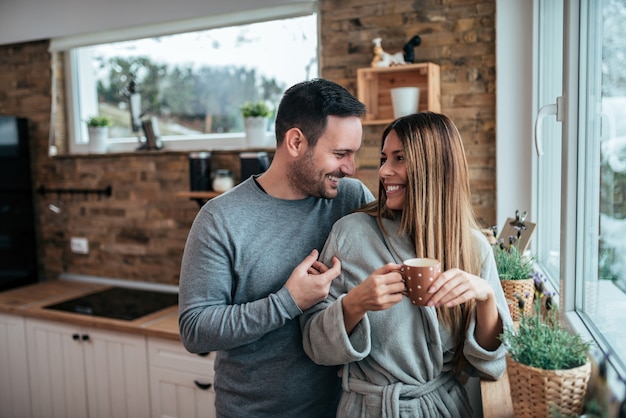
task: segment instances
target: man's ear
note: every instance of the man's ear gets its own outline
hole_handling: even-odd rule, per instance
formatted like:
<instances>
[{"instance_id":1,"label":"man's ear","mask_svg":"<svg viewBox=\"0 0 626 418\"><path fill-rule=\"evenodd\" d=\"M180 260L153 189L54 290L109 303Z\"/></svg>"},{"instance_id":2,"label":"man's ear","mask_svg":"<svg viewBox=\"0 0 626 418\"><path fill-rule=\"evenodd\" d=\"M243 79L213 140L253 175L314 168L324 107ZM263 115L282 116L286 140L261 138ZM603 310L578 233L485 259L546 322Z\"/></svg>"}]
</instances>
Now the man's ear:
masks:
<instances>
[{"instance_id":1,"label":"man's ear","mask_svg":"<svg viewBox=\"0 0 626 418\"><path fill-rule=\"evenodd\" d=\"M293 157L298 157L304 154L308 146L308 142L306 138L300 129L296 128L290 128L286 133L284 137L284 143L289 154Z\"/></svg>"}]
</instances>

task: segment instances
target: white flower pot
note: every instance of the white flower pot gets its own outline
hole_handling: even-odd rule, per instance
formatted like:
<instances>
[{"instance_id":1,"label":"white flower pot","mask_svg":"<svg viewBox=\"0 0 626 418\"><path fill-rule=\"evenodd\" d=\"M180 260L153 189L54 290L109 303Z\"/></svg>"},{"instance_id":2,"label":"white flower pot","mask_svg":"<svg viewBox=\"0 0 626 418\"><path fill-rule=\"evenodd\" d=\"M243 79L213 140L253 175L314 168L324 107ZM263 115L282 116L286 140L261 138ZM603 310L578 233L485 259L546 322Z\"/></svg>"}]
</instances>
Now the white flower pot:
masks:
<instances>
[{"instance_id":1,"label":"white flower pot","mask_svg":"<svg viewBox=\"0 0 626 418\"><path fill-rule=\"evenodd\" d=\"M397 118L411 114L416 113L418 109L419 97L419 88L415 87L400 87L390 89L392 100L392 105L394 114L394 118Z\"/></svg>"},{"instance_id":2,"label":"white flower pot","mask_svg":"<svg viewBox=\"0 0 626 418\"><path fill-rule=\"evenodd\" d=\"M108 144L109 132L109 127L88 127L89 141L89 153L106 153Z\"/></svg>"},{"instance_id":3,"label":"white flower pot","mask_svg":"<svg viewBox=\"0 0 626 418\"><path fill-rule=\"evenodd\" d=\"M244 123L246 138L247 145L250 147L267 147L267 121L268 121L266 117L244 117Z\"/></svg>"}]
</instances>

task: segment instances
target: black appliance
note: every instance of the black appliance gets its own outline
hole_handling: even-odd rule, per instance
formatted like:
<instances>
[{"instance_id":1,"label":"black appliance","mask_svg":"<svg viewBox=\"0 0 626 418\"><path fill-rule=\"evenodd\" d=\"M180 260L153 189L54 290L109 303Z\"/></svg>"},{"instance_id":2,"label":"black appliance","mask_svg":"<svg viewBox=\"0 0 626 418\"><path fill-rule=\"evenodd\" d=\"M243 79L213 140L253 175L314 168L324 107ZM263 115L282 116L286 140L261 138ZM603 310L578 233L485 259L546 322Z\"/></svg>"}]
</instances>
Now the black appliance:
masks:
<instances>
[{"instance_id":1,"label":"black appliance","mask_svg":"<svg viewBox=\"0 0 626 418\"><path fill-rule=\"evenodd\" d=\"M45 307L46 309L50 309L76 313L80 314L124 320L133 320L171 306L176 306L178 302L178 294L140 289L120 287L114 287Z\"/></svg>"},{"instance_id":2,"label":"black appliance","mask_svg":"<svg viewBox=\"0 0 626 418\"><path fill-rule=\"evenodd\" d=\"M189 164L190 186L190 191L208 191L212 190L211 183L211 153L207 151L195 152L189 154Z\"/></svg>"},{"instance_id":3,"label":"black appliance","mask_svg":"<svg viewBox=\"0 0 626 418\"><path fill-rule=\"evenodd\" d=\"M270 164L269 156L268 156L267 152L246 152L240 153L241 173L241 182L253 175L262 173L266 171Z\"/></svg>"},{"instance_id":4,"label":"black appliance","mask_svg":"<svg viewBox=\"0 0 626 418\"><path fill-rule=\"evenodd\" d=\"M24 118L0 115L0 291L37 282L38 276L34 205L34 195L30 161L28 134L28 121Z\"/></svg>"}]
</instances>

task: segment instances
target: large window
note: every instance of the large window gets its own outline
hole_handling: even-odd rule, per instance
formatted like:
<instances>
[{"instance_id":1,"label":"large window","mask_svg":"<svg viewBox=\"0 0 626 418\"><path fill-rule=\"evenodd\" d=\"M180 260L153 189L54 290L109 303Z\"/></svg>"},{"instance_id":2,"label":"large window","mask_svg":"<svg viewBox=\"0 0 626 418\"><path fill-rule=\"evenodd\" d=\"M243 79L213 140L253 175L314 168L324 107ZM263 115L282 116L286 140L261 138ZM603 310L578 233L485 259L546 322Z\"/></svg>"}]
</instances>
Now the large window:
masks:
<instances>
[{"instance_id":1,"label":"large window","mask_svg":"<svg viewBox=\"0 0 626 418\"><path fill-rule=\"evenodd\" d=\"M623 325L626 321L626 28L623 23L626 12L626 0L583 0L567 2L551 0L536 1L536 20L538 24L536 108L551 107L563 122L544 120L539 131L544 154L536 158L534 166L536 182L533 193L538 215L536 243L539 264L551 278L556 288L560 290L560 301L572 323L580 322L608 356L611 363L622 376L626 376L626 332Z\"/></svg>"},{"instance_id":2,"label":"large window","mask_svg":"<svg viewBox=\"0 0 626 418\"><path fill-rule=\"evenodd\" d=\"M136 30L133 38L108 40L86 39L83 46L79 38L72 47L64 48L68 57L70 140L70 151L77 152L86 149L88 138L86 120L93 116L109 116L114 124L109 130L109 150L130 151L144 139L143 121L149 120L168 149L211 149L220 145L241 146L244 132L240 106L249 101L263 101L275 110L285 89L298 82L318 76L318 57L317 15L311 5L306 4L298 10L278 8L270 11L241 13L224 19L208 18L204 27L194 19L192 31L182 21L172 34L171 24L146 28L147 36L136 36ZM268 135L274 136L269 123Z\"/></svg>"}]
</instances>

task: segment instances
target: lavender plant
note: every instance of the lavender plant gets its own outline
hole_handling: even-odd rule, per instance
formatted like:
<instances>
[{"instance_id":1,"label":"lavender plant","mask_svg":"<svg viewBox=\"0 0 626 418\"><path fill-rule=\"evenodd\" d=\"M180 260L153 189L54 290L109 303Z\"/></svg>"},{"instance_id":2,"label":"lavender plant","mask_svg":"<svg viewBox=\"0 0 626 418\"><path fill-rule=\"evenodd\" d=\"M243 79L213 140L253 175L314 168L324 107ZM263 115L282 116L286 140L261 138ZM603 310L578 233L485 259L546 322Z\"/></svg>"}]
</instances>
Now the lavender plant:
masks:
<instances>
[{"instance_id":1,"label":"lavender plant","mask_svg":"<svg viewBox=\"0 0 626 418\"><path fill-rule=\"evenodd\" d=\"M541 298L537 298L535 302L535 312L532 316L523 314L517 332L512 328L505 329L499 338L507 348L512 359L522 364L546 370L562 370L581 366L587 362L590 348L590 343L583 340L581 336L570 332L562 326L558 319L557 308L549 309L545 315L540 313Z\"/></svg>"},{"instance_id":2,"label":"lavender plant","mask_svg":"<svg viewBox=\"0 0 626 418\"><path fill-rule=\"evenodd\" d=\"M494 245L494 255L498 273L500 280L520 280L532 278L531 277L534 271L533 268L533 263L534 259L531 257L527 257L521 253L517 245L511 245L507 248L499 245Z\"/></svg>"}]
</instances>

